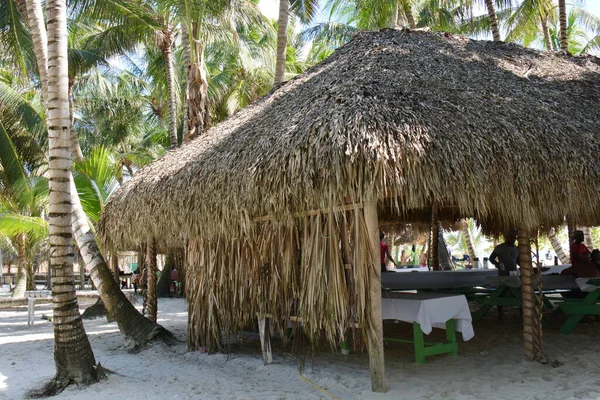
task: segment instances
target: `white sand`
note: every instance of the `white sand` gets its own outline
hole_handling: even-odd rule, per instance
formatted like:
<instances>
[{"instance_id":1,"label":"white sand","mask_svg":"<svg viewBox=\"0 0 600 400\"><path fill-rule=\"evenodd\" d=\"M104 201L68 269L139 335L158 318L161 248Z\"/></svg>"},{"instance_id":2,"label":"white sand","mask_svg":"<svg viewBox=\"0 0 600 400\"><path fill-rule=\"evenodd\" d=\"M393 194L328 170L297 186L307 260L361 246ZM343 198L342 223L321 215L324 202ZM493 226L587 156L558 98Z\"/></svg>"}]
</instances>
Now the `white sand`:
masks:
<instances>
[{"instance_id":1,"label":"white sand","mask_svg":"<svg viewBox=\"0 0 600 400\"><path fill-rule=\"evenodd\" d=\"M415 365L411 345L394 343L386 347L386 363L389 391L385 394L371 394L367 355L358 353L347 356L325 352L305 353L305 377L342 399L600 399L600 358L598 354L600 323L585 323L570 336L562 336L556 331L562 320L556 319L545 332L546 349L552 358L562 360L565 364L557 368L524 361L519 316L513 311L501 322L496 321L496 313L492 310L485 321L475 325L475 338L466 343L460 342L459 357L440 356L429 359L425 365ZM184 344L187 318L185 301L180 299L166 299L159 302L159 321L183 341L175 347L156 345L137 354L130 354L122 347L123 342L115 323L108 323L103 319L84 322L98 362L117 373L100 383L84 389L70 388L55 398L64 399L329 399L327 394L314 388L300 378L298 372L299 358L293 358L275 341L274 365L263 366L260 347L256 342L234 349L231 356L220 354L187 353ZM51 378L54 372L52 324L40 319L42 313L51 314L51 305L36 306L36 324L31 330L26 327L26 307L0 310L0 399L21 399L26 391ZM386 324L386 333L409 337L411 329L409 324ZM443 331L434 330L434 339L443 337Z\"/></svg>"}]
</instances>

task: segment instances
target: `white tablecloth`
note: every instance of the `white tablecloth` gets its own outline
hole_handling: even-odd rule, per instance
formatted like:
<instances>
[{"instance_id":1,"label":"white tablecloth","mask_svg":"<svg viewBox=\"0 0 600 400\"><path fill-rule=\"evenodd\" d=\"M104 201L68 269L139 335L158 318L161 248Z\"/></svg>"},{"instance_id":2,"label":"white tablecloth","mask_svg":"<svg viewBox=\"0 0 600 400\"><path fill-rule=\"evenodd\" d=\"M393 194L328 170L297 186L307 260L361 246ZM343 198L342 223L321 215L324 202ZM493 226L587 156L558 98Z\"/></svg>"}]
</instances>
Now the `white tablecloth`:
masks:
<instances>
[{"instance_id":1,"label":"white tablecloth","mask_svg":"<svg viewBox=\"0 0 600 400\"><path fill-rule=\"evenodd\" d=\"M406 322L418 322L423 332L428 335L431 332L433 327L445 329L447 320L456 319L456 330L462 333L463 340L467 341L474 337L471 314L468 305L467 301L464 295L447 295L432 293L384 293L382 301L382 319L387 319L398 320Z\"/></svg>"}]
</instances>

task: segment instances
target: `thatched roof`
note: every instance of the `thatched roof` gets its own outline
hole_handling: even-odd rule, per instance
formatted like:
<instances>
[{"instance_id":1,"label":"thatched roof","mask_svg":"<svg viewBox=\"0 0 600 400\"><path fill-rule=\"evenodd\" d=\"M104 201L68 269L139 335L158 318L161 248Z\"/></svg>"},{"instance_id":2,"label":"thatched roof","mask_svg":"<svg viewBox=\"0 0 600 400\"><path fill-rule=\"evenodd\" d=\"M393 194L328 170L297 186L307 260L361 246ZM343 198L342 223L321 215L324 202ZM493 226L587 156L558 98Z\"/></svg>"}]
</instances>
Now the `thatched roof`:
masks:
<instances>
[{"instance_id":1,"label":"thatched roof","mask_svg":"<svg viewBox=\"0 0 600 400\"><path fill-rule=\"evenodd\" d=\"M112 197L100 220L100 231L106 245L128 249L153 236L164 245L179 245L184 237L242 234L260 216L282 219L304 211L363 200L373 187L386 213L427 222L427 211L435 200L450 217L473 216L501 227L512 226L535 227L560 223L567 212L580 223L599 223L600 171L597 161L600 150L600 61L593 57L569 57L528 49L512 44L477 41L447 34L388 30L361 33L324 61L213 128L203 136L146 167Z\"/></svg>"}]
</instances>

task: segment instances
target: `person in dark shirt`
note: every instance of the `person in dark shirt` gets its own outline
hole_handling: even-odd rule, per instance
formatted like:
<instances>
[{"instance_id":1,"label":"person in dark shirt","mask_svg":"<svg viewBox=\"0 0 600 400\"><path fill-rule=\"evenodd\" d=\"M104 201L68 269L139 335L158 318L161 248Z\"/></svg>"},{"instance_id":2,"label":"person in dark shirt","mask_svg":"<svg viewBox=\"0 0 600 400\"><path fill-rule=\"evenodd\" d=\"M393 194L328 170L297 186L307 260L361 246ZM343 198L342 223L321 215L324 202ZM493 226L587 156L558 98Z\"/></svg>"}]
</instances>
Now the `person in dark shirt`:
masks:
<instances>
[{"instance_id":1,"label":"person in dark shirt","mask_svg":"<svg viewBox=\"0 0 600 400\"><path fill-rule=\"evenodd\" d=\"M495 247L488 260L498 269L498 276L509 276L511 271L517 271L519 251L515 245L516 237L516 231L509 231L504 235L505 242Z\"/></svg>"},{"instance_id":2,"label":"person in dark shirt","mask_svg":"<svg viewBox=\"0 0 600 400\"><path fill-rule=\"evenodd\" d=\"M397 264L392 257L390 253L388 244L384 241L385 235L381 230L380 235L380 248L381 268L381 272L387 272L386 263L386 257L398 268Z\"/></svg>"}]
</instances>

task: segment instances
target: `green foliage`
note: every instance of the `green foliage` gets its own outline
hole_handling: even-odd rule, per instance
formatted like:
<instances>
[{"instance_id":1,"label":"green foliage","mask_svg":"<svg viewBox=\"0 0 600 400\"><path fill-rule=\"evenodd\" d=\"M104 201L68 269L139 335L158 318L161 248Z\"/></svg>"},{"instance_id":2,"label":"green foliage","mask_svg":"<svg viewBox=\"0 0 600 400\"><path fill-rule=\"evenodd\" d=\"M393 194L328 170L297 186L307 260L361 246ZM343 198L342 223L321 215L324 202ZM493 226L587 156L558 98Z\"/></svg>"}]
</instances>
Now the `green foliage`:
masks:
<instances>
[{"instance_id":1,"label":"green foliage","mask_svg":"<svg viewBox=\"0 0 600 400\"><path fill-rule=\"evenodd\" d=\"M90 220L95 223L98 219L101 211L109 197L119 186L118 180L120 179L122 170L120 165L112 154L105 147L101 146L93 149L83 162L74 162L73 169L75 173L74 180L84 211Z\"/></svg>"}]
</instances>

